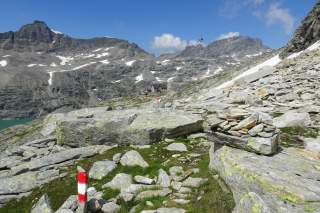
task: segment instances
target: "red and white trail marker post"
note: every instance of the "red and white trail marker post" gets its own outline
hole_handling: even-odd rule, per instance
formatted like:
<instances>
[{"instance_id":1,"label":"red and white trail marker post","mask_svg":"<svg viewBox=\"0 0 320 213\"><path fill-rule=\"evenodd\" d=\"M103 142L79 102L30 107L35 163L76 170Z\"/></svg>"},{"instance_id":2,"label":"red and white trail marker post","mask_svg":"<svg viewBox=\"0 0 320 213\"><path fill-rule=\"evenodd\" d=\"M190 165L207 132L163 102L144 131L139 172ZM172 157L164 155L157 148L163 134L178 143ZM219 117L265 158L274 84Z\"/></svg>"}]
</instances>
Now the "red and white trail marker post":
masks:
<instances>
[{"instance_id":1,"label":"red and white trail marker post","mask_svg":"<svg viewBox=\"0 0 320 213\"><path fill-rule=\"evenodd\" d=\"M77 175L78 193L78 208L76 212L79 213L86 213L87 194L88 182L88 176L85 170L79 166L77 168Z\"/></svg>"},{"instance_id":2,"label":"red and white trail marker post","mask_svg":"<svg viewBox=\"0 0 320 213\"><path fill-rule=\"evenodd\" d=\"M157 96L159 97L156 97L156 104L157 108L160 108L161 102L161 97Z\"/></svg>"}]
</instances>

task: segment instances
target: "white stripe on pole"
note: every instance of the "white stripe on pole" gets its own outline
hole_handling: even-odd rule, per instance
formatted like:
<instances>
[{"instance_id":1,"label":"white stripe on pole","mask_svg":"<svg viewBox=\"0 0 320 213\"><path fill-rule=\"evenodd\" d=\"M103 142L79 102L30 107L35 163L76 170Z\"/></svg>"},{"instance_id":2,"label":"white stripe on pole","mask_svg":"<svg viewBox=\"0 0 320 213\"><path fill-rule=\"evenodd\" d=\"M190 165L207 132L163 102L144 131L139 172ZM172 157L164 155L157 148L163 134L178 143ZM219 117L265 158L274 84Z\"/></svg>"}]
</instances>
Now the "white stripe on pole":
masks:
<instances>
[{"instance_id":1,"label":"white stripe on pole","mask_svg":"<svg viewBox=\"0 0 320 213\"><path fill-rule=\"evenodd\" d=\"M87 186L87 184L82 183L78 183L78 193L84 195L86 194Z\"/></svg>"}]
</instances>

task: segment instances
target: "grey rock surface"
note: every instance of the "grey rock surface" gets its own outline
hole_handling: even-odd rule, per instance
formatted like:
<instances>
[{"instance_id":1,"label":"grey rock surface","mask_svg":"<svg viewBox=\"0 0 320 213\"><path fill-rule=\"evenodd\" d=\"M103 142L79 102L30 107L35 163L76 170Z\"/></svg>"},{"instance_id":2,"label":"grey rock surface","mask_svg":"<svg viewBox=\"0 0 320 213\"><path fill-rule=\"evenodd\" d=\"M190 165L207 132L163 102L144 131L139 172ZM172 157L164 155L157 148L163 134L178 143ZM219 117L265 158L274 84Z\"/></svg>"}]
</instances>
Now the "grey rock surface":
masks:
<instances>
[{"instance_id":1,"label":"grey rock surface","mask_svg":"<svg viewBox=\"0 0 320 213\"><path fill-rule=\"evenodd\" d=\"M51 208L49 201L48 195L46 194L42 196L32 209L31 212L32 213L52 213L54 212Z\"/></svg>"},{"instance_id":2,"label":"grey rock surface","mask_svg":"<svg viewBox=\"0 0 320 213\"><path fill-rule=\"evenodd\" d=\"M116 168L116 163L112 161L106 160L102 161L98 161L94 163L89 172L89 177L95 179L100 180L106 176L113 170Z\"/></svg>"},{"instance_id":3,"label":"grey rock surface","mask_svg":"<svg viewBox=\"0 0 320 213\"><path fill-rule=\"evenodd\" d=\"M319 169L313 169L319 167L319 160L309 155L293 148L283 150L279 153L271 157L263 156L237 149L225 146L217 150L211 149L210 154L210 168L217 170L226 183L230 186L237 204L241 208L248 210L253 207L255 203L262 204L260 209L268 209L272 212L304 212L305 205L312 202L312 208L319 212L320 208L320 185L318 182L320 175ZM290 181L287 180L290 176Z\"/></svg>"},{"instance_id":4,"label":"grey rock surface","mask_svg":"<svg viewBox=\"0 0 320 213\"><path fill-rule=\"evenodd\" d=\"M277 128L292 127L296 127L300 126L301 127L305 127L311 125L311 119L309 114L307 113L300 113L292 111L288 111L290 112L287 112L281 116L274 119L274 124Z\"/></svg>"},{"instance_id":5,"label":"grey rock surface","mask_svg":"<svg viewBox=\"0 0 320 213\"><path fill-rule=\"evenodd\" d=\"M125 189L129 187L132 183L132 176L124 173L119 173L109 182L103 185L102 188L108 188L120 190L120 191Z\"/></svg>"},{"instance_id":6,"label":"grey rock surface","mask_svg":"<svg viewBox=\"0 0 320 213\"><path fill-rule=\"evenodd\" d=\"M182 143L173 143L169 145L168 145L165 149L169 151L184 152L188 151L186 145Z\"/></svg>"},{"instance_id":7,"label":"grey rock surface","mask_svg":"<svg viewBox=\"0 0 320 213\"><path fill-rule=\"evenodd\" d=\"M120 162L120 164L123 166L139 166L145 168L149 166L149 165L137 151L133 150L127 152L121 157Z\"/></svg>"}]
</instances>

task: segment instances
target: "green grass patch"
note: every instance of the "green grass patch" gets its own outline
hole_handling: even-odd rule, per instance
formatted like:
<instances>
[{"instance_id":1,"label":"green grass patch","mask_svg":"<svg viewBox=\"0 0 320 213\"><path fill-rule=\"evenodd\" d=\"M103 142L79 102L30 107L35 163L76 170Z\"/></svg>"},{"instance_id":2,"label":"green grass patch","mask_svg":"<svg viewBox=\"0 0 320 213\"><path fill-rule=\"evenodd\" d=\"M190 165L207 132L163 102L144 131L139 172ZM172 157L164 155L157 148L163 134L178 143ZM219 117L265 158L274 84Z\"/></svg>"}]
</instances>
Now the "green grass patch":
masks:
<instances>
[{"instance_id":1,"label":"green grass patch","mask_svg":"<svg viewBox=\"0 0 320 213\"><path fill-rule=\"evenodd\" d=\"M214 208L215 212L227 213L231 212L234 207L234 201L231 193L224 192L221 188L218 181L212 177L215 174L208 170L209 159L207 147L199 146L200 139L191 141L183 138L179 138L174 141L183 143L187 146L189 151L184 153L174 152L170 152L164 149L169 143L163 142L151 145L149 149L136 149L149 164L149 168L134 167L130 167L118 165L116 169L114 170L101 180L90 180L89 185L94 187L98 190L103 192L103 198L106 199L114 198L119 194L119 190L113 190L109 188L102 189L102 185L110 181L117 173L127 173L133 176L138 175L148 176L152 178L156 177L160 168L169 171L170 166L181 166L186 170L193 168L199 168L200 172L192 176L197 177L209 178L209 182L198 189L194 189L190 197L190 204L184 205L179 205L170 201L169 196L163 198L159 197L150 198L139 202L132 201L127 203L119 199L118 203L121 207L121 213L129 212L130 209L137 205L137 213L143 210L156 209L162 207L174 207L183 208L190 212L211 212ZM69 196L77 194L76 183L76 165L75 166L67 167L62 171L67 173L66 177L57 179L35 190L27 197L23 198L18 201L14 200L8 203L0 209L0 213L16 213L18 209L20 213L29 213L32 207L44 193L47 193L53 210L57 210ZM86 159L79 161L77 164L88 170L89 170L94 162L107 159L111 160L113 155L117 153L124 153L129 150L134 150L130 147L127 146L114 148L102 154ZM201 157L195 158L190 158L187 163L179 161L180 158L188 159L189 153L196 153L201 154ZM145 203L150 200L154 205L152 208ZM176 158L171 156L175 154L181 154Z\"/></svg>"},{"instance_id":2,"label":"green grass patch","mask_svg":"<svg viewBox=\"0 0 320 213\"><path fill-rule=\"evenodd\" d=\"M281 135L281 145L288 148L288 147L303 148L304 146L303 141L298 138L300 137L313 138L317 138L319 135L319 129L314 128L300 127L286 127L288 128L283 128L282 127L280 137Z\"/></svg>"}]
</instances>

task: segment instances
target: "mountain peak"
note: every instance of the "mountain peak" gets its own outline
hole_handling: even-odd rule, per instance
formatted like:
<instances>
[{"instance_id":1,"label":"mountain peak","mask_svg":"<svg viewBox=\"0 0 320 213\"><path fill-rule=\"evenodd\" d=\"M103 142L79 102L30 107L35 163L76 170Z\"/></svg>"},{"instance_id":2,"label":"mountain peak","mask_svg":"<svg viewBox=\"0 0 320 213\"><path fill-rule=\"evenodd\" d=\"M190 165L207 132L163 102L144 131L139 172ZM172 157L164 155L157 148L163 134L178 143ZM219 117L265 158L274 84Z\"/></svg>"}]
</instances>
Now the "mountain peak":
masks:
<instances>
[{"instance_id":1,"label":"mountain peak","mask_svg":"<svg viewBox=\"0 0 320 213\"><path fill-rule=\"evenodd\" d=\"M183 51L178 55L181 57L196 57L213 58L226 55L237 55L242 56L264 52L271 49L263 44L261 40L256 38L252 38L247 36L236 36L227 38L214 41L205 47L201 45L195 46L189 46Z\"/></svg>"},{"instance_id":2,"label":"mountain peak","mask_svg":"<svg viewBox=\"0 0 320 213\"><path fill-rule=\"evenodd\" d=\"M21 27L20 30L15 33L15 37L18 39L24 39L30 42L42 42L49 43L53 41L53 33L46 23L42 21L35 20L32 24L28 24Z\"/></svg>"}]
</instances>

